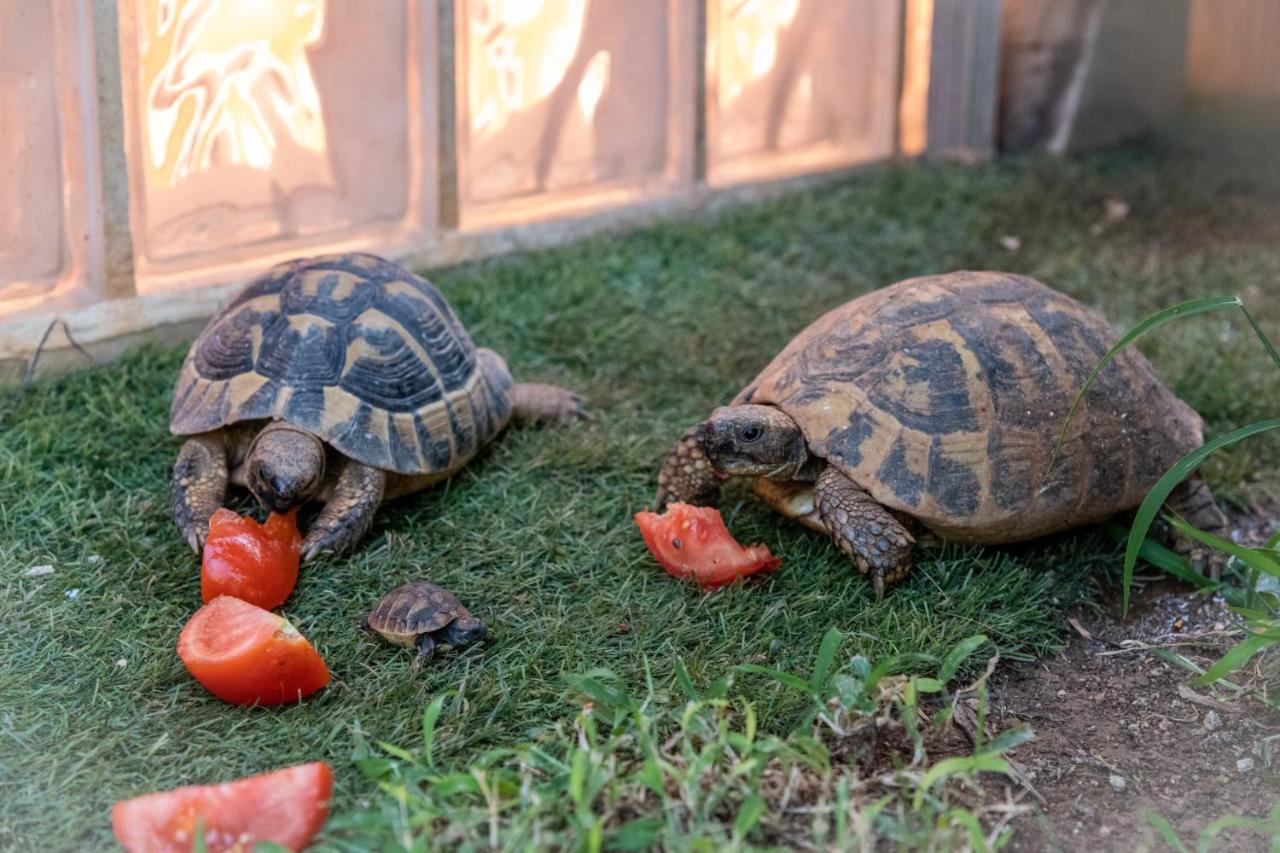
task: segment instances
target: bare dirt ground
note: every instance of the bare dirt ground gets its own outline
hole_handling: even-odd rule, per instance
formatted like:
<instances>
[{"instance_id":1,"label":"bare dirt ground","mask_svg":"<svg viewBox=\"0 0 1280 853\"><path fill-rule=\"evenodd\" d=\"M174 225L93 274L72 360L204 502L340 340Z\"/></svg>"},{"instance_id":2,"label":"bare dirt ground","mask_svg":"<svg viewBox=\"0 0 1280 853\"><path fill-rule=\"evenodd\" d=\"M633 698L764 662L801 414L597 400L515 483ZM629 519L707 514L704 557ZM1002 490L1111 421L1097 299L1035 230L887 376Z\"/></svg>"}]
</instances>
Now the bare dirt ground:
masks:
<instances>
[{"instance_id":1,"label":"bare dirt ground","mask_svg":"<svg viewBox=\"0 0 1280 853\"><path fill-rule=\"evenodd\" d=\"M1136 592L1127 620L1119 617L1119 589L1108 612L1082 611L1071 614L1075 633L1067 649L1054 659L1007 670L991 684L992 728L1001 729L1026 721L1035 731L1035 740L1013 752L1037 795L1023 800L1038 806L1034 814L1019 818L1012 850L1124 851L1166 848L1143 815L1150 809L1168 818L1190 849L1204 825L1226 814L1264 816L1280 798L1280 716L1257 703L1190 687L1194 674L1153 654L1145 645L1181 654L1204 667L1238 637L1233 616L1221 600L1195 594L1186 586L1157 579ZM1236 830L1220 834L1213 850L1268 850L1270 842L1258 834Z\"/></svg>"}]
</instances>

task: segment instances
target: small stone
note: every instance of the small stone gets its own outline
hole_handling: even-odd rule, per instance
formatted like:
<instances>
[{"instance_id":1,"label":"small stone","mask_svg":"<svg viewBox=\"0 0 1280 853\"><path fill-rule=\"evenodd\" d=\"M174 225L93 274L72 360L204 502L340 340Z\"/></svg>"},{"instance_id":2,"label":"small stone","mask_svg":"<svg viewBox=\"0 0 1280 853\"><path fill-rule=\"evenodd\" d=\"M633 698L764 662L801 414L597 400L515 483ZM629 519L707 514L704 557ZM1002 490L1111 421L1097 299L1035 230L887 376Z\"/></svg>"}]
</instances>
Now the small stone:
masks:
<instances>
[{"instance_id":1,"label":"small stone","mask_svg":"<svg viewBox=\"0 0 1280 853\"><path fill-rule=\"evenodd\" d=\"M87 557L87 562L92 565L95 565L101 563L103 559L100 555L94 554Z\"/></svg>"},{"instance_id":2,"label":"small stone","mask_svg":"<svg viewBox=\"0 0 1280 853\"><path fill-rule=\"evenodd\" d=\"M1118 198L1110 198L1105 201L1104 206L1105 216L1108 221L1118 221L1127 218L1130 212L1130 206L1124 199Z\"/></svg>"},{"instance_id":3,"label":"small stone","mask_svg":"<svg viewBox=\"0 0 1280 853\"><path fill-rule=\"evenodd\" d=\"M1237 771L1241 773L1248 773L1253 769L1254 765L1253 759L1248 757L1239 759L1236 763Z\"/></svg>"},{"instance_id":4,"label":"small stone","mask_svg":"<svg viewBox=\"0 0 1280 853\"><path fill-rule=\"evenodd\" d=\"M1216 711L1211 709L1205 715L1203 719L1203 727L1209 731L1214 731L1222 726L1222 720L1220 716Z\"/></svg>"},{"instance_id":5,"label":"small stone","mask_svg":"<svg viewBox=\"0 0 1280 853\"><path fill-rule=\"evenodd\" d=\"M128 663L127 659L122 658L117 660L115 664L117 668L123 669L127 667Z\"/></svg>"},{"instance_id":6,"label":"small stone","mask_svg":"<svg viewBox=\"0 0 1280 853\"><path fill-rule=\"evenodd\" d=\"M64 591L65 596L70 599L74 599L78 598L81 589L75 588Z\"/></svg>"},{"instance_id":7,"label":"small stone","mask_svg":"<svg viewBox=\"0 0 1280 853\"><path fill-rule=\"evenodd\" d=\"M29 577L37 577L52 574L55 570L53 565L47 564L30 567L24 572L24 576Z\"/></svg>"},{"instance_id":8,"label":"small stone","mask_svg":"<svg viewBox=\"0 0 1280 853\"><path fill-rule=\"evenodd\" d=\"M1222 631L1226 629L1226 623L1219 621L1215 621L1212 626L1214 631Z\"/></svg>"},{"instance_id":9,"label":"small stone","mask_svg":"<svg viewBox=\"0 0 1280 853\"><path fill-rule=\"evenodd\" d=\"M1127 787L1127 781L1123 776L1113 773L1109 777L1109 782L1113 790L1117 792L1123 792Z\"/></svg>"},{"instance_id":10,"label":"small stone","mask_svg":"<svg viewBox=\"0 0 1280 853\"><path fill-rule=\"evenodd\" d=\"M1064 689L1060 689L1056 694L1059 698L1063 698L1067 696L1067 691Z\"/></svg>"}]
</instances>

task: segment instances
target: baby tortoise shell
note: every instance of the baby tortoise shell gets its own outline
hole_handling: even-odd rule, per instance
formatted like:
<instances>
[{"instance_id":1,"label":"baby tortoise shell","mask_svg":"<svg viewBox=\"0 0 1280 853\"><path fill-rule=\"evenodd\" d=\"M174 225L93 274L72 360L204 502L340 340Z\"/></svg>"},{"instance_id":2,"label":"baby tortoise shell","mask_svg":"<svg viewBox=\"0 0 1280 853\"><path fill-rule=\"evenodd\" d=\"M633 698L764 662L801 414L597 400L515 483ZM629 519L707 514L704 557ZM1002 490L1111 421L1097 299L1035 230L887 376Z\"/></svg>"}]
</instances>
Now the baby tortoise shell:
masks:
<instances>
[{"instance_id":1,"label":"baby tortoise shell","mask_svg":"<svg viewBox=\"0 0 1280 853\"><path fill-rule=\"evenodd\" d=\"M487 638L487 631L483 623L471 614L452 593L430 582L409 582L391 591L378 601L361 624L397 646L418 649L418 655L414 663L414 669L433 656L436 645L441 643L456 647L466 647Z\"/></svg>"},{"instance_id":2,"label":"baby tortoise shell","mask_svg":"<svg viewBox=\"0 0 1280 853\"><path fill-rule=\"evenodd\" d=\"M453 621L470 613L452 593L430 582L410 582L394 589L377 602L367 617L368 626L393 644L411 648L419 635L438 631Z\"/></svg>"},{"instance_id":3,"label":"baby tortoise shell","mask_svg":"<svg viewBox=\"0 0 1280 853\"><path fill-rule=\"evenodd\" d=\"M249 286L208 325L188 354L174 392L170 425L176 435L195 435L249 420L283 420L320 438L348 457L375 468L411 475L456 472L504 428L511 416L511 376L503 359L491 350L478 349L453 311L435 286L395 264L373 255L352 253L301 259L277 265Z\"/></svg>"},{"instance_id":4,"label":"baby tortoise shell","mask_svg":"<svg viewBox=\"0 0 1280 853\"><path fill-rule=\"evenodd\" d=\"M812 453L836 467L883 506L915 518L939 535L959 542L994 543L1022 540L1102 519L1135 506L1170 465L1204 441L1201 417L1168 389L1142 354L1128 347L1097 377L1077 412L1051 470L1049 465L1065 416L1080 386L1119 336L1100 314L1028 277L997 272L960 272L908 280L867 294L827 313L797 335L733 402L774 405L791 417L802 430Z\"/></svg>"}]
</instances>

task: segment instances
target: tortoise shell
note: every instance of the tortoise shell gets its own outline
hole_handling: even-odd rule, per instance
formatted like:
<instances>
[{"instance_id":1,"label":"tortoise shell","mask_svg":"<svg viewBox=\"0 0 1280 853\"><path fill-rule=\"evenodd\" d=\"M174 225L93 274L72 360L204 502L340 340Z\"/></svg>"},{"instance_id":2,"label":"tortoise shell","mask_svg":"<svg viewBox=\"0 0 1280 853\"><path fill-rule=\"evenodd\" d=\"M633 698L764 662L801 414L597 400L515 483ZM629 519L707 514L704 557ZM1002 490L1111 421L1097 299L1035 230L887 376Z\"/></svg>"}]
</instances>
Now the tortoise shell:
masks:
<instances>
[{"instance_id":1,"label":"tortoise shell","mask_svg":"<svg viewBox=\"0 0 1280 853\"><path fill-rule=\"evenodd\" d=\"M1145 357L1129 347L1102 371L1083 400L1052 469L1048 466L1070 405L1089 373L1119 337L1101 315L1030 278L1003 273L963 272L908 280L867 294L827 313L802 331L733 402L776 405L797 421L813 453L835 465L883 505L914 517L939 534L958 541L1008 543L1099 520L1135 506L1170 465L1203 442L1202 419L1162 383Z\"/></svg>"},{"instance_id":2,"label":"tortoise shell","mask_svg":"<svg viewBox=\"0 0 1280 853\"><path fill-rule=\"evenodd\" d=\"M368 626L393 642L409 644L418 636L440 630L458 618L470 615L468 611L453 594L438 586L427 582L410 582L396 588L379 600L367 617Z\"/></svg>"},{"instance_id":3,"label":"tortoise shell","mask_svg":"<svg viewBox=\"0 0 1280 853\"><path fill-rule=\"evenodd\" d=\"M511 416L507 392L513 382L501 357L486 349L477 349L454 312L434 285L390 262L368 254L342 254L295 260L277 265L251 283L209 323L189 351L174 391L169 428L177 435L198 434L248 420L281 419L310 432L350 457L373 467L409 474L448 472L459 468L503 428Z\"/></svg>"}]
</instances>

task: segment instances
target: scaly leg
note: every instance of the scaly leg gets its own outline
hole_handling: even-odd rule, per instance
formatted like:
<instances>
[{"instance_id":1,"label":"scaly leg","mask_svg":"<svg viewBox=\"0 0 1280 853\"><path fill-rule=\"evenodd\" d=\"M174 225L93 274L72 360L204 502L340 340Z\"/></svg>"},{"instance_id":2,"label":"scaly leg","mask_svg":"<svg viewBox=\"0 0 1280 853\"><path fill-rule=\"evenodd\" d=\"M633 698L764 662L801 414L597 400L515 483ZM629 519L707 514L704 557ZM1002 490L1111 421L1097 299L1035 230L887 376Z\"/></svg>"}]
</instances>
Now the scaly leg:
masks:
<instances>
[{"instance_id":1,"label":"scaly leg","mask_svg":"<svg viewBox=\"0 0 1280 853\"><path fill-rule=\"evenodd\" d=\"M714 506L718 503L723 477L714 468L703 452L702 445L704 425L700 423L685 432L668 455L658 474L658 488L655 498L655 511L662 512L669 503L680 502L700 506Z\"/></svg>"},{"instance_id":2,"label":"scaly leg","mask_svg":"<svg viewBox=\"0 0 1280 853\"><path fill-rule=\"evenodd\" d=\"M386 472L348 459L334 487L331 496L305 536L302 545L302 560L309 560L324 551L340 553L352 547L367 533L382 502L386 484Z\"/></svg>"},{"instance_id":3,"label":"scaly leg","mask_svg":"<svg viewBox=\"0 0 1280 853\"><path fill-rule=\"evenodd\" d=\"M184 443L177 457L171 480L171 515L180 532L196 553L200 553L208 533L209 522L212 516L224 503L228 480L228 452L225 433L220 431L190 437Z\"/></svg>"},{"instance_id":4,"label":"scaly leg","mask_svg":"<svg viewBox=\"0 0 1280 853\"><path fill-rule=\"evenodd\" d=\"M431 661L434 655L436 643L433 637L429 634L422 634L417 639L415 643L417 653L410 670L415 672L419 670L423 664Z\"/></svg>"},{"instance_id":5,"label":"scaly leg","mask_svg":"<svg viewBox=\"0 0 1280 853\"><path fill-rule=\"evenodd\" d=\"M516 383L509 392L513 418L524 423L560 425L590 418L581 395L559 386L539 383Z\"/></svg>"},{"instance_id":6,"label":"scaly leg","mask_svg":"<svg viewBox=\"0 0 1280 853\"><path fill-rule=\"evenodd\" d=\"M1208 486L1198 474L1194 474L1175 489L1168 500L1168 506L1187 523L1203 531L1227 538L1229 525L1227 517L1218 507ZM1172 547L1186 557L1194 570L1215 580L1219 579L1227 557L1180 532L1174 532L1172 536Z\"/></svg>"},{"instance_id":7,"label":"scaly leg","mask_svg":"<svg viewBox=\"0 0 1280 853\"><path fill-rule=\"evenodd\" d=\"M820 475L815 486L815 501L817 509L833 540L863 574L869 574L877 600L882 598L885 585L902 579L910 568L914 538L889 510L875 500L837 468L829 465Z\"/></svg>"}]
</instances>

